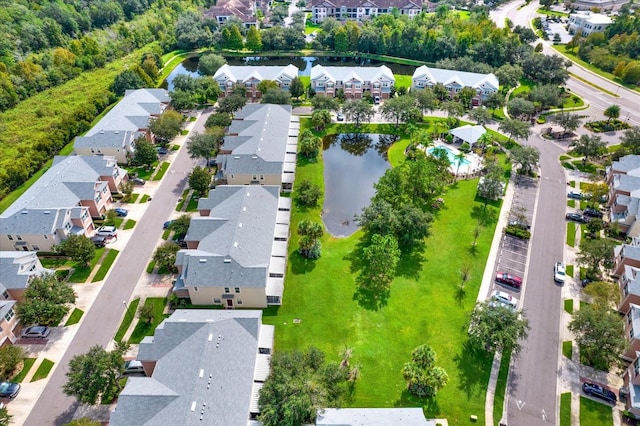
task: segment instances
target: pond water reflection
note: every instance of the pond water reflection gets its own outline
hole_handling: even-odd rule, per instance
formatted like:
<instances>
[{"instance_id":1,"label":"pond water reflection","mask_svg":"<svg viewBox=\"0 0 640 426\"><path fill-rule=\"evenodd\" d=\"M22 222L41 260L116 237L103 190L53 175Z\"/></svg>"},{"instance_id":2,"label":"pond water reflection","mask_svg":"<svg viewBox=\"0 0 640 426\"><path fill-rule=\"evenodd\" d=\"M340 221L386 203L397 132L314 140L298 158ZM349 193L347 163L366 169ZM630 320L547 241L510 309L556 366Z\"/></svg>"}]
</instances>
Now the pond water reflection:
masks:
<instances>
[{"instance_id":1,"label":"pond water reflection","mask_svg":"<svg viewBox=\"0 0 640 426\"><path fill-rule=\"evenodd\" d=\"M369 204L371 198L375 193L374 185L390 166L387 160L387 149L399 139L396 135L376 134L340 134L326 136L323 140L323 147L325 194L323 209L323 221L329 233L334 236L349 236L359 228L354 221L354 216L361 213L363 208Z\"/></svg>"}]
</instances>

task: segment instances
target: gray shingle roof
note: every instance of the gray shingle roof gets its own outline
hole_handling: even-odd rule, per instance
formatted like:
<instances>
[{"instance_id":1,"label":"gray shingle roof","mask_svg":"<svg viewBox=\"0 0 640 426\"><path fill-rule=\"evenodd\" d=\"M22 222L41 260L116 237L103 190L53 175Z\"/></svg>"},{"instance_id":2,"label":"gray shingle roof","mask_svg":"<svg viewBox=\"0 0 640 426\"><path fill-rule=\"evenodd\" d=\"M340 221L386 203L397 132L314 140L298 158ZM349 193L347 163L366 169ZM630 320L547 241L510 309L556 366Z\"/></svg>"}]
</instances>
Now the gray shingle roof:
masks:
<instances>
[{"instance_id":1,"label":"gray shingle roof","mask_svg":"<svg viewBox=\"0 0 640 426\"><path fill-rule=\"evenodd\" d=\"M235 116L228 133L237 133L239 136L225 136L224 150L231 150L231 154L225 155L223 160L226 174L277 174L282 172L286 151L287 140L291 118L291 107L287 105L259 104L248 104Z\"/></svg>"},{"instance_id":2,"label":"gray shingle roof","mask_svg":"<svg viewBox=\"0 0 640 426\"><path fill-rule=\"evenodd\" d=\"M75 138L74 145L75 148L94 148L98 149L105 148L124 148L128 143L143 134L140 132L113 130L101 130L88 136L80 136Z\"/></svg>"},{"instance_id":3,"label":"gray shingle roof","mask_svg":"<svg viewBox=\"0 0 640 426\"><path fill-rule=\"evenodd\" d=\"M169 102L170 98L167 90L163 89L147 89L127 90L123 99L117 104L92 128L87 132L85 136L91 136L102 131L131 131L135 132L139 130L148 128L149 118L153 115L158 115L162 113Z\"/></svg>"},{"instance_id":4,"label":"gray shingle roof","mask_svg":"<svg viewBox=\"0 0 640 426\"><path fill-rule=\"evenodd\" d=\"M317 410L316 426L387 426L391 425L414 426L435 426L437 421L431 420L426 420L422 408L326 408Z\"/></svg>"},{"instance_id":5,"label":"gray shingle roof","mask_svg":"<svg viewBox=\"0 0 640 426\"><path fill-rule=\"evenodd\" d=\"M250 416L249 410L261 323L261 311L185 310L177 310L157 328L153 337L141 342L137 359L143 361L157 361L152 378L130 378L119 397L118 404L110 419L111 426L159 425L246 425Z\"/></svg>"},{"instance_id":6,"label":"gray shingle roof","mask_svg":"<svg viewBox=\"0 0 640 426\"><path fill-rule=\"evenodd\" d=\"M640 190L640 176L634 176L626 174L616 174L614 177L613 184L614 190L617 190L631 193L633 196L633 192Z\"/></svg>"},{"instance_id":7,"label":"gray shingle roof","mask_svg":"<svg viewBox=\"0 0 640 426\"><path fill-rule=\"evenodd\" d=\"M209 217L194 217L186 237L188 241L199 241L198 250L180 250L175 263L183 266L182 278L187 286L222 286L255 287L265 287L275 232L279 194L279 186L247 186L223 185L211 190L208 197L199 201L199 209L210 209Z\"/></svg>"},{"instance_id":8,"label":"gray shingle roof","mask_svg":"<svg viewBox=\"0 0 640 426\"><path fill-rule=\"evenodd\" d=\"M449 83L456 82L465 87L471 87L476 88L480 87L483 83L487 83L497 90L499 86L499 82L497 78L494 74L484 74L436 68L431 68L423 65L416 69L412 77L412 81L416 79L426 79L440 83L445 85Z\"/></svg>"},{"instance_id":9,"label":"gray shingle roof","mask_svg":"<svg viewBox=\"0 0 640 426\"><path fill-rule=\"evenodd\" d=\"M1 214L0 218L6 218L25 209L45 209L68 208L77 206L82 199L93 199L92 190L95 184L99 182L108 164L112 164L110 177L113 173L113 167L117 167L115 158L103 156L56 156L51 167L6 210ZM101 186L105 182L100 182Z\"/></svg>"},{"instance_id":10,"label":"gray shingle roof","mask_svg":"<svg viewBox=\"0 0 640 426\"><path fill-rule=\"evenodd\" d=\"M286 66L233 66L226 64L217 70L213 77L214 80L225 80L225 76L233 82L242 81L246 81L252 78L262 81L264 80L279 81L285 80L288 81L298 76L299 69L294 65L290 64Z\"/></svg>"},{"instance_id":11,"label":"gray shingle roof","mask_svg":"<svg viewBox=\"0 0 640 426\"><path fill-rule=\"evenodd\" d=\"M618 172L627 173L640 168L640 155L626 155L617 161L613 161L610 167L610 169Z\"/></svg>"},{"instance_id":12,"label":"gray shingle roof","mask_svg":"<svg viewBox=\"0 0 640 426\"><path fill-rule=\"evenodd\" d=\"M33 275L37 275L48 272L53 273L53 271L42 267L41 263L37 257L36 252L12 251L0 251L0 283L7 289L24 289L28 286L29 278Z\"/></svg>"},{"instance_id":13,"label":"gray shingle roof","mask_svg":"<svg viewBox=\"0 0 640 426\"><path fill-rule=\"evenodd\" d=\"M317 79L323 76L327 76L334 81L347 81L354 79L366 82L371 82L379 80L386 80L395 81L395 78L391 69L384 65L377 67L351 67L329 66L316 65L312 67L310 74L310 79L313 80Z\"/></svg>"}]
</instances>

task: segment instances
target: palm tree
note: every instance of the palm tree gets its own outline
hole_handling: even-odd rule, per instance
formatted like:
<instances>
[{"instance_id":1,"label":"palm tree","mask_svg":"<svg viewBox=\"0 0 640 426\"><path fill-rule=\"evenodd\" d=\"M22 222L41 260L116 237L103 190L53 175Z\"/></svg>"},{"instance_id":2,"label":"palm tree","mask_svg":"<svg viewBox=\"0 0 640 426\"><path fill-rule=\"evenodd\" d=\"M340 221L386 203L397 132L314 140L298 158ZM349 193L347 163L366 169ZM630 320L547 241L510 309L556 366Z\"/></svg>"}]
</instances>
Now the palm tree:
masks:
<instances>
[{"instance_id":1,"label":"palm tree","mask_svg":"<svg viewBox=\"0 0 640 426\"><path fill-rule=\"evenodd\" d=\"M340 368L347 368L349 365L349 361L352 356L353 350L350 346L344 346L340 352L340 356L342 360L340 364Z\"/></svg>"},{"instance_id":2,"label":"palm tree","mask_svg":"<svg viewBox=\"0 0 640 426\"><path fill-rule=\"evenodd\" d=\"M606 108L603 113L608 119L609 123L612 119L616 119L619 118L621 109L619 105L613 104Z\"/></svg>"},{"instance_id":3,"label":"palm tree","mask_svg":"<svg viewBox=\"0 0 640 426\"><path fill-rule=\"evenodd\" d=\"M455 178L457 178L458 172L463 160L465 160L465 154L462 152L457 153L454 158L457 160L457 167L456 171Z\"/></svg>"}]
</instances>

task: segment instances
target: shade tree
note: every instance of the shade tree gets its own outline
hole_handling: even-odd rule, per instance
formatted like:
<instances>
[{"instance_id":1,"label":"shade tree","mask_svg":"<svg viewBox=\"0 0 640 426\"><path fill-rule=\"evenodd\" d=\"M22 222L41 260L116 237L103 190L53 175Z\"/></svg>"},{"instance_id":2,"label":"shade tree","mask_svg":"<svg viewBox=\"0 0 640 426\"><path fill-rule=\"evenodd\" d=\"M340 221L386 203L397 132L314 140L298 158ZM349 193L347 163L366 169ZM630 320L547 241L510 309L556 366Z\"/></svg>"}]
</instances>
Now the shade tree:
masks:
<instances>
[{"instance_id":1,"label":"shade tree","mask_svg":"<svg viewBox=\"0 0 640 426\"><path fill-rule=\"evenodd\" d=\"M75 291L66 283L59 281L54 273L45 273L33 278L24 292L23 301L17 305L16 313L23 324L57 325L68 312L71 304L75 303L76 297Z\"/></svg>"},{"instance_id":2,"label":"shade tree","mask_svg":"<svg viewBox=\"0 0 640 426\"><path fill-rule=\"evenodd\" d=\"M449 378L446 372L443 368L436 365L437 357L435 351L430 347L426 345L422 345L412 350L412 359L403 366L402 373L404 378L407 382L407 389L414 395L420 398L430 398L435 397L438 391L447 384Z\"/></svg>"},{"instance_id":3,"label":"shade tree","mask_svg":"<svg viewBox=\"0 0 640 426\"><path fill-rule=\"evenodd\" d=\"M504 354L511 353L517 356L521 350L521 341L526 340L528 336L528 332L530 328L528 321L523 313L501 304L497 304L493 306L487 302L481 302L476 304L470 318L470 325L468 331L471 344L488 352L500 352Z\"/></svg>"}]
</instances>

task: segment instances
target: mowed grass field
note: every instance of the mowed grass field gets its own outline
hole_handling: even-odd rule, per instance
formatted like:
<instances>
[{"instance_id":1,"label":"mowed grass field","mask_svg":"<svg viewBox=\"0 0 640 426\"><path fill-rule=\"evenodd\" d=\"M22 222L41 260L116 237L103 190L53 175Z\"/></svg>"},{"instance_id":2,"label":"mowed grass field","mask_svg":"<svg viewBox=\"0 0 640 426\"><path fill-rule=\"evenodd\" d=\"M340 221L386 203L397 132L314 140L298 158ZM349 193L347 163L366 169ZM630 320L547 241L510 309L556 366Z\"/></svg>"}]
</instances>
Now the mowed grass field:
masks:
<instances>
[{"instance_id":1,"label":"mowed grass field","mask_svg":"<svg viewBox=\"0 0 640 426\"><path fill-rule=\"evenodd\" d=\"M402 258L386 305L376 310L361 306L354 298L356 276L351 269L351 259L358 255L361 232L341 239L325 235L322 241L322 257L316 261L306 261L297 254L298 239L295 231L298 221L308 218L320 222L321 207L305 211L295 208L292 217L290 250L283 305L265 311L263 322L276 325L276 350L301 350L313 344L324 351L328 360L338 361L340 349L347 345L353 348L352 364L361 364L361 376L352 399L347 405L355 407L402 407L423 406L428 417L446 417L451 424L467 424L472 413L479 416L478 424L482 424L485 396L491 364L490 355L473 352L466 346L469 315L475 303L498 215L498 209L475 201L477 180L458 182L446 192L444 207L436 213L431 236L426 239L424 250ZM450 380L434 399L418 399L408 394L401 372L404 363L410 360L412 350L422 344L429 344L438 354L437 364L447 370ZM322 181L322 159L314 164L299 160L296 180L308 179L320 185ZM473 235L479 219L484 221L476 248L472 249ZM461 288L461 270L467 266L471 272L470 280Z\"/></svg>"}]
</instances>

